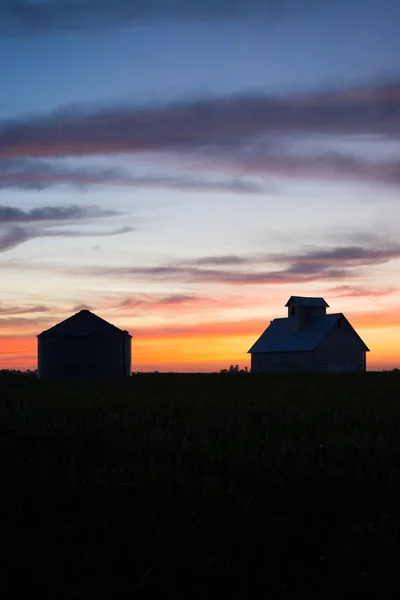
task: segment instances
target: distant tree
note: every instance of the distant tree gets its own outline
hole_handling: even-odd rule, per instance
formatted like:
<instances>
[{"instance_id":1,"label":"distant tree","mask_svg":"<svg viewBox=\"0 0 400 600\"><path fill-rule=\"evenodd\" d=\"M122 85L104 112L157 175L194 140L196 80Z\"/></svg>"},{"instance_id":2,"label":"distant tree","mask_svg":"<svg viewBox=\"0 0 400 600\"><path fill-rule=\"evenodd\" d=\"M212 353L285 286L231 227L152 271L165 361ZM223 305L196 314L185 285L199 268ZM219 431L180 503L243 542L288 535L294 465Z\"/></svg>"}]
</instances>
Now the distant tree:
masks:
<instances>
[{"instance_id":1,"label":"distant tree","mask_svg":"<svg viewBox=\"0 0 400 600\"><path fill-rule=\"evenodd\" d=\"M248 368L246 365L242 370L239 365L230 365L229 369L221 369L220 372L221 374L225 374L248 373Z\"/></svg>"},{"instance_id":2,"label":"distant tree","mask_svg":"<svg viewBox=\"0 0 400 600\"><path fill-rule=\"evenodd\" d=\"M228 373L239 373L240 371L240 369L239 365L230 365Z\"/></svg>"}]
</instances>

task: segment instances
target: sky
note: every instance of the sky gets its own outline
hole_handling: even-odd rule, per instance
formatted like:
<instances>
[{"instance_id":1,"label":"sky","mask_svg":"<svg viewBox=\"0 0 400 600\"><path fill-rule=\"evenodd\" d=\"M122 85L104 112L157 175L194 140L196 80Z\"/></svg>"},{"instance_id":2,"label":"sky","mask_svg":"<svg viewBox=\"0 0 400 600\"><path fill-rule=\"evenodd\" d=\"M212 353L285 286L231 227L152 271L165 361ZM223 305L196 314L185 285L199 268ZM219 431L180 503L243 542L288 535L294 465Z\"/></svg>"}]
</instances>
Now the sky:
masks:
<instances>
[{"instance_id":1,"label":"sky","mask_svg":"<svg viewBox=\"0 0 400 600\"><path fill-rule=\"evenodd\" d=\"M324 296L332 312L343 312L370 349L366 366L372 370L400 368L400 2L393 0L117 0L0 0L0 368L36 368L37 334L85 307L131 333L133 371L215 371L234 365L249 366L248 350L273 318L286 316L285 304L291 295Z\"/></svg>"}]
</instances>

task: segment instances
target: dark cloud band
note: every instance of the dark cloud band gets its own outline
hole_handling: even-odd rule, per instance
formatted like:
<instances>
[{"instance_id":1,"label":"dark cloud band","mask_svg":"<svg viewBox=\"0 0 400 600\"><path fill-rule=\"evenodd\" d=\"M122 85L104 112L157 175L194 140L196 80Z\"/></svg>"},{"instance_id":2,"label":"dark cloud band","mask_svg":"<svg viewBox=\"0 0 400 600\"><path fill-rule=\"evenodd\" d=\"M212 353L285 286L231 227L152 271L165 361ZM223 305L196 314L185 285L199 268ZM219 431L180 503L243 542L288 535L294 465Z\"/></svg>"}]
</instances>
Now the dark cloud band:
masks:
<instances>
[{"instance_id":1,"label":"dark cloud band","mask_svg":"<svg viewBox=\"0 0 400 600\"><path fill-rule=\"evenodd\" d=\"M57 164L57 158L52 164L36 158L20 158L0 158L0 189L20 189L36 191L62 185L66 185L79 190L94 186L119 186L170 189L180 191L247 193L258 193L267 191L266 185L238 177L234 178L229 176L214 178L195 175L174 176L151 174L145 176L133 175L119 168L72 166L61 165Z\"/></svg>"},{"instance_id":2,"label":"dark cloud band","mask_svg":"<svg viewBox=\"0 0 400 600\"><path fill-rule=\"evenodd\" d=\"M255 96L222 98L196 102L177 103L165 106L130 107L93 111L69 111L17 121L0 123L0 187L26 187L35 189L64 183L74 185L109 184L156 187L187 190L241 192L248 193L265 191L265 185L254 181L255 176L282 175L290 177L355 179L361 181L400 185L400 161L395 157L375 160L328 151L312 154L303 152L299 142L295 153L290 146L290 141L327 136L334 141L336 137L352 135L361 140L366 135L400 144L400 80L395 80L382 85L282 98ZM117 168L86 167L57 164L56 157L110 155L147 152L149 165L160 160L160 154L173 161L176 166L185 167L191 174L179 177L157 174L157 168L145 176L127 173ZM374 141L369 139L369 147L373 153Z\"/></svg>"},{"instance_id":3,"label":"dark cloud band","mask_svg":"<svg viewBox=\"0 0 400 600\"><path fill-rule=\"evenodd\" d=\"M63 30L93 30L106 29L131 22L141 22L145 20L172 20L177 19L204 20L208 21L250 18L273 20L279 19L298 8L297 0L131 0L45 0L34 2L27 0L0 0L0 33L8 35L19 33L39 33ZM313 9L317 6L313 0L302 0L302 10Z\"/></svg>"},{"instance_id":4,"label":"dark cloud band","mask_svg":"<svg viewBox=\"0 0 400 600\"><path fill-rule=\"evenodd\" d=\"M4 158L23 156L47 156L90 155L127 152L195 150L205 148L209 150L241 148L252 140L258 141L267 135L298 134L376 134L400 140L400 80L389 85L357 90L344 90L338 93L282 98L255 96L223 98L204 101L172 104L167 106L120 108L92 112L58 113L46 116L0 123L0 156Z\"/></svg>"},{"instance_id":5,"label":"dark cloud band","mask_svg":"<svg viewBox=\"0 0 400 600\"><path fill-rule=\"evenodd\" d=\"M122 228L84 231L80 229L66 229L65 224L73 224L95 220L100 217L110 217L118 214L117 212L102 209L96 206L55 206L36 208L25 211L18 208L7 206L0 206L0 252L4 252L35 238L52 237L83 237L118 235L131 232L132 228L128 226Z\"/></svg>"}]
</instances>

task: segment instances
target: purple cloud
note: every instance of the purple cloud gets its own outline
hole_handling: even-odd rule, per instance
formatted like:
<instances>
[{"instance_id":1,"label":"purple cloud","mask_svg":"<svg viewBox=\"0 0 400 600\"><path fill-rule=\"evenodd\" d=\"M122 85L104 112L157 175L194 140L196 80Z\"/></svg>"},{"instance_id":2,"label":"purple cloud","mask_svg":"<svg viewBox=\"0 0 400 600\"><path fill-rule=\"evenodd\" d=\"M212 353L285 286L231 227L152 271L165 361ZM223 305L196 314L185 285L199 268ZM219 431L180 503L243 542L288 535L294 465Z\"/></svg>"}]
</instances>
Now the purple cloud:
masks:
<instances>
[{"instance_id":1,"label":"purple cloud","mask_svg":"<svg viewBox=\"0 0 400 600\"><path fill-rule=\"evenodd\" d=\"M293 255L274 253L261 253L245 255L221 255L201 257L190 261L186 261L186 264L197 266L231 266L256 265L270 263L291 263L296 266L296 271L305 271L310 268L337 265L348 267L376 264L381 264L395 258L400 258L400 245L387 243L376 248L370 245L361 245L341 246L330 248L313 248L301 251Z\"/></svg>"},{"instance_id":2,"label":"purple cloud","mask_svg":"<svg viewBox=\"0 0 400 600\"><path fill-rule=\"evenodd\" d=\"M160 297L156 296L150 296L142 294L142 295L134 297L129 297L120 302L121 303L117 306L124 309L129 308L133 308L141 306L155 306L160 307L185 305L189 303L195 303L204 300L203 297L197 296L192 296L181 294L175 294L168 296L164 296Z\"/></svg>"},{"instance_id":3,"label":"purple cloud","mask_svg":"<svg viewBox=\"0 0 400 600\"><path fill-rule=\"evenodd\" d=\"M0 227L0 252L4 252L20 245L25 242L36 238L51 237L65 237L69 238L76 237L99 237L120 235L134 231L134 229L130 227L125 227L109 230L89 231L91 232L76 230L59 230L55 231L42 229L28 229L20 227L14 227L4 231L2 231Z\"/></svg>"},{"instance_id":4,"label":"purple cloud","mask_svg":"<svg viewBox=\"0 0 400 600\"><path fill-rule=\"evenodd\" d=\"M128 173L122 169L99 167L83 167L52 164L36 158L19 158L0 159L0 189L14 188L19 189L40 190L61 185L66 185L80 189L95 185L111 185L133 187L169 188L174 190L207 191L238 193L257 193L267 191L266 185L236 177L214 178L212 179L197 175L186 176L172 176L152 174L141 176Z\"/></svg>"},{"instance_id":5,"label":"purple cloud","mask_svg":"<svg viewBox=\"0 0 400 600\"><path fill-rule=\"evenodd\" d=\"M59 112L50 115L0 123L0 187L46 187L62 183L72 185L109 184L239 192L265 192L265 185L242 177L277 175L303 177L352 179L400 185L400 161L395 158L388 160L367 160L354 156L328 152L308 156L300 149L295 153L281 141L314 136L375 136L400 142L400 80L384 84L297 96L280 97L254 96L221 98L156 106L117 107L113 109ZM186 165L192 173L181 177L165 176L150 172L147 176L133 175L114 168L106 169L51 165L37 157L77 156L147 152L149 165L155 152L155 163L159 163L161 153L179 165ZM214 179L218 171L233 179ZM207 170L207 178L200 170Z\"/></svg>"},{"instance_id":6,"label":"purple cloud","mask_svg":"<svg viewBox=\"0 0 400 600\"><path fill-rule=\"evenodd\" d=\"M35 306L31 306L23 307L25 306L8 307L4 307L0 306L0 315L9 316L25 314L39 313L48 312L49 309L45 306L41 305L37 305Z\"/></svg>"},{"instance_id":7,"label":"purple cloud","mask_svg":"<svg viewBox=\"0 0 400 600\"><path fill-rule=\"evenodd\" d=\"M112 267L92 269L90 274L121 277L126 276L136 278L208 283L218 283L252 285L263 284L307 283L315 281L349 279L358 277L363 267L384 264L400 258L400 245L390 244L381 244L377 247L348 246L308 249L291 254L279 254L269 253L242 256L238 255L207 257L165 265L152 266ZM279 268L272 268L272 264Z\"/></svg>"},{"instance_id":8,"label":"purple cloud","mask_svg":"<svg viewBox=\"0 0 400 600\"><path fill-rule=\"evenodd\" d=\"M340 245L329 247L304 248L292 253L262 253L239 255L206 256L193 260L182 260L166 264L121 266L77 267L73 269L57 267L57 271L76 276L108 278L127 278L131 281L163 281L187 283L254 285L265 285L307 283L322 281L355 280L364 275L366 268L370 269L400 259L400 245L391 243L373 236L367 236L364 244ZM185 295L164 297L163 303L177 304L191 301ZM146 299L142 297L127 298L118 305L122 307L142 304ZM357 286L346 283L334 289L350 295L356 293ZM30 263L29 268L52 270L52 265L35 265ZM67 235L87 235L82 232L68 232ZM6 262L3 268L10 268ZM361 236L354 234L355 240ZM15 268L15 262L11 266Z\"/></svg>"},{"instance_id":9,"label":"purple cloud","mask_svg":"<svg viewBox=\"0 0 400 600\"><path fill-rule=\"evenodd\" d=\"M238 96L192 102L183 102L164 106L126 107L88 112L58 112L52 115L2 123L0 130L0 156L7 158L23 156L83 155L121 152L189 150L204 148L241 148L251 138L261 139L265 135L304 133L353 134L379 134L396 139L400 139L400 115L398 109L400 98L400 81L395 81L390 85L364 88L358 90L344 89L340 92L286 97L249 96L243 97Z\"/></svg>"},{"instance_id":10,"label":"purple cloud","mask_svg":"<svg viewBox=\"0 0 400 600\"><path fill-rule=\"evenodd\" d=\"M25 210L15 207L0 205L0 224L9 223L37 223L70 221L74 221L102 217L114 216L120 214L115 211L102 209L94 205L81 205L83 206L73 205L49 206L34 208L29 210Z\"/></svg>"},{"instance_id":11,"label":"purple cloud","mask_svg":"<svg viewBox=\"0 0 400 600\"><path fill-rule=\"evenodd\" d=\"M328 291L333 294L339 297L370 297L375 298L387 296L392 294L396 292L396 288L374 289L370 289L362 287L347 285L340 285L342 286L337 286Z\"/></svg>"},{"instance_id":12,"label":"purple cloud","mask_svg":"<svg viewBox=\"0 0 400 600\"><path fill-rule=\"evenodd\" d=\"M36 208L26 211L18 208L7 206L0 206L0 252L5 252L31 239L42 237L92 237L116 235L127 233L134 230L129 226L113 229L84 231L79 229L55 229L55 225L68 224L90 220L94 218L114 216L119 213L102 209L96 206L81 206L71 205L69 206L51 206Z\"/></svg>"}]
</instances>

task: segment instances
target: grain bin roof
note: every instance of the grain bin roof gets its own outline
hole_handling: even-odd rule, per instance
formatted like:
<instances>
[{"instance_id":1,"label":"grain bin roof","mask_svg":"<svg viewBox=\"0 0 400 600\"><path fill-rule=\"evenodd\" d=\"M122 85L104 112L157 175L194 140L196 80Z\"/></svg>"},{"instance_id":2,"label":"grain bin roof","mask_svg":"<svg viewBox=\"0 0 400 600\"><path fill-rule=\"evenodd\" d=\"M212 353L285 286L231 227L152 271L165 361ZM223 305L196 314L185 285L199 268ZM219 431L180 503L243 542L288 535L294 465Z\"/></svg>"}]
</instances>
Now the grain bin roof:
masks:
<instances>
[{"instance_id":1,"label":"grain bin roof","mask_svg":"<svg viewBox=\"0 0 400 600\"><path fill-rule=\"evenodd\" d=\"M120 329L88 310L82 310L38 335L37 337L49 335L88 335L92 334L97 335L105 335L110 336L123 334L132 337L128 332Z\"/></svg>"},{"instance_id":2,"label":"grain bin roof","mask_svg":"<svg viewBox=\"0 0 400 600\"><path fill-rule=\"evenodd\" d=\"M320 306L325 307L329 307L326 301L321 297L309 297L291 296L285 306L294 306L315 307Z\"/></svg>"}]
</instances>

